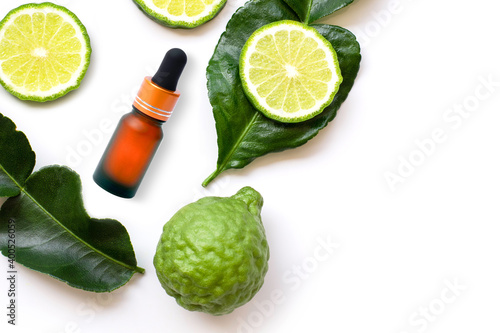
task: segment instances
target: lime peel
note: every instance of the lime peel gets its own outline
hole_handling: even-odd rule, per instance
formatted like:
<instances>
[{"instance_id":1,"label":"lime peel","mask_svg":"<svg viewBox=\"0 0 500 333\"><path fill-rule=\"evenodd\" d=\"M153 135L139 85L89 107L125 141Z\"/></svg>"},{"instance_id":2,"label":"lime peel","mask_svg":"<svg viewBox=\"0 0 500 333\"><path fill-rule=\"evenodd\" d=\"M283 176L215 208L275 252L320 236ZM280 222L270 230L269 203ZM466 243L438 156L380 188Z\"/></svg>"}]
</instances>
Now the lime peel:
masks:
<instances>
[{"instance_id":1,"label":"lime peel","mask_svg":"<svg viewBox=\"0 0 500 333\"><path fill-rule=\"evenodd\" d=\"M148 16L153 20L165 26L173 28L194 28L203 24L214 18L225 5L228 0L134 0L135 4Z\"/></svg>"},{"instance_id":2,"label":"lime peel","mask_svg":"<svg viewBox=\"0 0 500 333\"><path fill-rule=\"evenodd\" d=\"M280 122L295 123L307 120L321 113L332 101L342 82L342 77L336 53L331 44L315 29L296 21L284 20L271 23L260 28L253 33L244 45L240 58L240 76L244 92L254 107L263 113L267 117Z\"/></svg>"},{"instance_id":3,"label":"lime peel","mask_svg":"<svg viewBox=\"0 0 500 333\"><path fill-rule=\"evenodd\" d=\"M8 92L20 99L41 102L54 100L79 87L82 80L89 66L91 53L90 40L86 29L77 16L66 8L49 2L37 4L33 3L23 5L10 11L0 23L0 82Z\"/></svg>"},{"instance_id":4,"label":"lime peel","mask_svg":"<svg viewBox=\"0 0 500 333\"><path fill-rule=\"evenodd\" d=\"M175 298L178 304L190 311L198 311L216 315L227 314L250 301L262 286L268 269L269 249L260 215L263 202L262 196L251 187L244 187L231 197L205 197L180 209L165 225L154 258L154 264L159 281L167 293Z\"/></svg>"}]
</instances>

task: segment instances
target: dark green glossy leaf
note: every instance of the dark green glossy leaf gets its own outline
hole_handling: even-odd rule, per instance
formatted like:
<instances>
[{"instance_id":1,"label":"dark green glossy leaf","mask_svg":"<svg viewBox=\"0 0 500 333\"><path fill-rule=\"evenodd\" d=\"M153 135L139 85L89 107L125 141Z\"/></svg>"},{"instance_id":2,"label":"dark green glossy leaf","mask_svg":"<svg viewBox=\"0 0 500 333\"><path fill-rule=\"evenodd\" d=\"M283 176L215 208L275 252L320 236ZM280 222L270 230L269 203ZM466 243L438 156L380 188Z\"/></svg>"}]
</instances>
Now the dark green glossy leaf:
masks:
<instances>
[{"instance_id":1,"label":"dark green glossy leaf","mask_svg":"<svg viewBox=\"0 0 500 333\"><path fill-rule=\"evenodd\" d=\"M143 269L137 266L135 254L125 227L117 221L109 219L97 220L88 216L83 204L81 183L79 175L65 166L48 166L24 178L26 171L16 178L9 178L18 174L7 167L6 177L16 184L19 194L8 199L2 206L0 212L0 249L4 255L8 256L10 248L15 245L15 258L17 262L30 268L50 275L76 288L98 292L111 291L127 283L135 272L144 273ZM16 165L21 169L26 170L25 164L32 165L31 160L22 160L27 154L14 152L7 148L11 144L25 149L29 144L25 136L16 131L11 121L2 116L2 122L11 124L4 126L0 142L0 153L3 158L16 160L7 165ZM12 184L8 182L1 182L0 191L10 188ZM8 227L14 227L15 233L9 234ZM15 235L15 244L13 240L11 234Z\"/></svg>"},{"instance_id":2,"label":"dark green glossy leaf","mask_svg":"<svg viewBox=\"0 0 500 333\"><path fill-rule=\"evenodd\" d=\"M239 75L239 56L245 42L255 30L264 25L275 21L287 19L299 20L294 12L280 0L256 0L248 3L233 16L221 38L207 69L209 98L213 109L218 138L219 155L216 171L203 182L204 187L222 172L231 168L242 168L258 157L270 153L298 147L312 138L334 118L337 111L346 98L352 87L358 71L361 58L359 45L352 33L340 27L327 25L313 25L333 46L337 53L344 80L332 104L316 117L304 122L293 124L287 124L273 121L264 116L250 104L243 91Z\"/></svg>"},{"instance_id":3,"label":"dark green glossy leaf","mask_svg":"<svg viewBox=\"0 0 500 333\"><path fill-rule=\"evenodd\" d=\"M355 0L284 0L297 14L302 22L309 24L314 22L321 18L326 16L352 3Z\"/></svg>"},{"instance_id":4,"label":"dark green glossy leaf","mask_svg":"<svg viewBox=\"0 0 500 333\"><path fill-rule=\"evenodd\" d=\"M16 131L16 126L10 119L0 114L0 197L11 197L20 194L20 187L24 186L25 181L32 172L35 164L35 153L33 152L28 140L22 132Z\"/></svg>"}]
</instances>

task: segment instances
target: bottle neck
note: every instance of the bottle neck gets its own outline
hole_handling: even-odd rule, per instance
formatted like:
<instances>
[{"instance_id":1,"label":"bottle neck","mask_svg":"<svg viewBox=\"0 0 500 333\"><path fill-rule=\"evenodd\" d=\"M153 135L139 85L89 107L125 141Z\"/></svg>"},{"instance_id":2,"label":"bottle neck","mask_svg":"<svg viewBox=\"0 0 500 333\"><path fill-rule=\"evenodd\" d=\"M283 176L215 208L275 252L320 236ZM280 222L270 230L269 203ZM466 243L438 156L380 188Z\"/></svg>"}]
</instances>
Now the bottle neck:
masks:
<instances>
[{"instance_id":1,"label":"bottle neck","mask_svg":"<svg viewBox=\"0 0 500 333\"><path fill-rule=\"evenodd\" d=\"M162 126L165 122L149 116L145 114L133 106L132 107L132 114L135 116L148 123L157 126Z\"/></svg>"},{"instance_id":2,"label":"bottle neck","mask_svg":"<svg viewBox=\"0 0 500 333\"><path fill-rule=\"evenodd\" d=\"M135 108L144 114L164 122L168 120L175 106L180 95L179 91L169 91L155 84L150 76L147 76L144 80L133 103L134 108Z\"/></svg>"}]
</instances>

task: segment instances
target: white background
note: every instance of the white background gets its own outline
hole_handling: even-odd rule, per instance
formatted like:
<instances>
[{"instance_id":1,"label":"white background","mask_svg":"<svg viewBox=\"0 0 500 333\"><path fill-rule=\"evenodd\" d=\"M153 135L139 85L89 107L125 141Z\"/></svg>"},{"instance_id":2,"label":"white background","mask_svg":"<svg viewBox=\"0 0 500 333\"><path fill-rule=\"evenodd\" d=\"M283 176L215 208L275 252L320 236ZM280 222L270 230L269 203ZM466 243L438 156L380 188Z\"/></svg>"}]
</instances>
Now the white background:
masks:
<instances>
[{"instance_id":1,"label":"white background","mask_svg":"<svg viewBox=\"0 0 500 333\"><path fill-rule=\"evenodd\" d=\"M111 294L99 295L74 289L48 276L19 266L18 327L6 325L7 280L0 275L0 327L2 332L184 332L370 332L375 333L456 332L499 332L500 300L499 238L500 140L500 85L499 6L496 1L408 0L361 0L321 21L351 29L362 44L362 64L355 86L336 119L313 140L299 149L261 157L243 170L225 172L206 190L199 185L215 168L217 155L216 132L206 89L205 68L229 18L244 0L230 0L219 16L196 30L174 30L160 26L143 15L131 1L59 0L77 15L88 29L93 49L91 65L80 89L54 102L43 104L22 102L0 88L0 112L12 119L27 135L37 155L37 168L52 164L69 164L70 151L90 145L85 133L100 131L103 138L92 143L81 161L71 166L82 176L84 201L91 216L116 218L127 227L140 265L146 269L146 275L133 277L129 284ZM262 216L271 250L270 267L263 288L250 303L220 318L186 311L164 292L156 278L152 260L163 225L181 207L205 195L230 196L246 184L256 188L265 198ZM152 74L169 48L182 47L190 58L178 88L183 94L171 119L164 125L165 139L135 199L127 200L112 196L95 185L91 176L112 133L99 129L102 121L115 123L126 111L144 76ZM1 0L0 17L24 2L17 0ZM339 246L328 253L320 246L328 241ZM400 177L391 188L386 178L389 172ZM1 270L7 272L7 260L0 260ZM439 134L438 143L430 144L434 132ZM455 107L465 109L464 117L453 111ZM403 167L403 159L419 165ZM428 143L421 149L416 142Z\"/></svg>"}]
</instances>

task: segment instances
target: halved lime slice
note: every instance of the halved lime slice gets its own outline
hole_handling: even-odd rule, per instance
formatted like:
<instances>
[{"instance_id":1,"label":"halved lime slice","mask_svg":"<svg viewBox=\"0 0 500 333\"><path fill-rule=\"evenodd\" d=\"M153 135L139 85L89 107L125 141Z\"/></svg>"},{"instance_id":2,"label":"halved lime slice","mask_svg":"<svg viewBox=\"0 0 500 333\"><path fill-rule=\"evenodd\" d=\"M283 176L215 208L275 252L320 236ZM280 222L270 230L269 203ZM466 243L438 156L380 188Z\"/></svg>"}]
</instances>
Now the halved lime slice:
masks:
<instances>
[{"instance_id":1,"label":"halved lime slice","mask_svg":"<svg viewBox=\"0 0 500 333\"><path fill-rule=\"evenodd\" d=\"M76 16L66 8L47 2L39 4L26 4L10 11L0 23L0 83L12 94L20 99L41 102L50 101L58 98L79 87L82 79L89 65L91 51L89 38L85 28Z\"/></svg>"},{"instance_id":2,"label":"halved lime slice","mask_svg":"<svg viewBox=\"0 0 500 333\"><path fill-rule=\"evenodd\" d=\"M245 93L254 106L269 118L286 123L294 123L303 121L311 118L322 112L332 101L342 81L341 73L336 53L331 44L313 28L298 22L285 20L272 23L264 26L253 33L244 46L240 58L240 75Z\"/></svg>"},{"instance_id":3,"label":"halved lime slice","mask_svg":"<svg viewBox=\"0 0 500 333\"><path fill-rule=\"evenodd\" d=\"M205 23L215 17L224 6L227 0L134 0L137 6L146 14L155 21L163 25L174 28L193 28Z\"/></svg>"}]
</instances>

